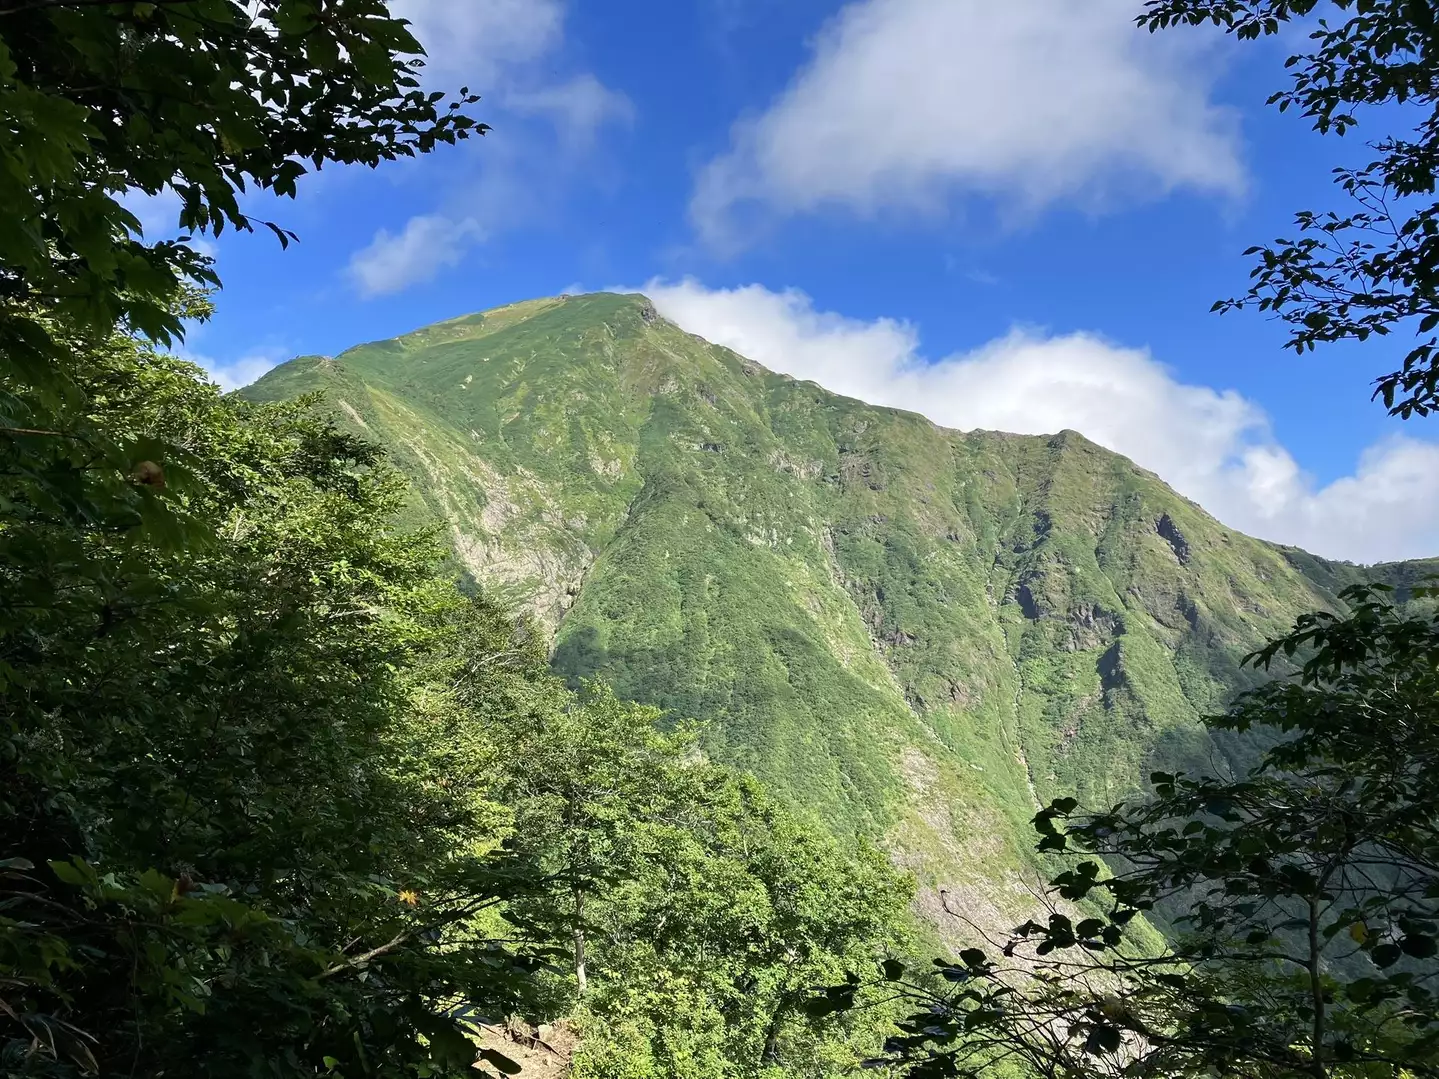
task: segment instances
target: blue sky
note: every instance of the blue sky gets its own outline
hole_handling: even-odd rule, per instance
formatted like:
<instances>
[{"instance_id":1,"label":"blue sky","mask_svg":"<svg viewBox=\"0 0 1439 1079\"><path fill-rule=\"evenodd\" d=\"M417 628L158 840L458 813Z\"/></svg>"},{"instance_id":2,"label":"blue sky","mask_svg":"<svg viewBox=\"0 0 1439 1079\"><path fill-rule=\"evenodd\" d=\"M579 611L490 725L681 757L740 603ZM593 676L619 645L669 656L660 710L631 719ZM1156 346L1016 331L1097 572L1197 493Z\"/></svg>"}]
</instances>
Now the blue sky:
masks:
<instances>
[{"instance_id":1,"label":"blue sky","mask_svg":"<svg viewBox=\"0 0 1439 1079\"><path fill-rule=\"evenodd\" d=\"M215 320L195 331L187 347L226 384L241 383L294 354L325 353L515 299L602 287L645 287L671 319L779 369L879 403L916 409L947 425L1045 432L1071 426L1149 467L1235 528L1360 562L1439 553L1439 421L1400 423L1368 400L1369 384L1395 357L1373 349L1320 352L1301 361L1281 350L1282 329L1254 315L1209 315L1210 302L1243 288L1245 246L1287 231L1294 209L1334 205L1327 170L1364 150L1356 139L1322 139L1263 103L1280 82L1287 41L1242 45L1200 30L1148 35L1129 27L1138 0L858 0L848 5L818 0L394 0L432 54L427 77L438 88L467 84L485 96L476 112L495 127L485 140L379 170L329 171L309 179L296 202L256 202L255 210L298 232L301 242L284 253L265 235L222 237L215 248L225 286Z\"/></svg>"}]
</instances>

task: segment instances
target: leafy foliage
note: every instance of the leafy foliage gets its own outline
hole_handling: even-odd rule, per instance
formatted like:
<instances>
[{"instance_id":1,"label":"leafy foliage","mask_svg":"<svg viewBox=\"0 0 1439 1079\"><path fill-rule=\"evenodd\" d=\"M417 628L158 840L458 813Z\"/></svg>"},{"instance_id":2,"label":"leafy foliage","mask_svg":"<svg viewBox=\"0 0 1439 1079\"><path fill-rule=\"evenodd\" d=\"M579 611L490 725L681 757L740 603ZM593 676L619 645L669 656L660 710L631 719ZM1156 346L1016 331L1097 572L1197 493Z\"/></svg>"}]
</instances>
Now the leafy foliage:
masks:
<instances>
[{"instance_id":1,"label":"leafy foliage","mask_svg":"<svg viewBox=\"0 0 1439 1079\"><path fill-rule=\"evenodd\" d=\"M185 368L122 339L77 360L74 378L88 390L85 413L56 420L115 445L159 439L180 448L177 460L135 468L129 482L105 483L112 470L85 459L86 436L7 443L0 647L7 712L0 751L5 877L0 925L6 1068L93 1067L247 1075L260 1061L275 1075L361 1067L467 1069L446 1011L456 1004L511 1007L532 964L464 930L475 914L513 891L517 879L491 858L500 811L484 794L493 753L466 731L452 687L462 663L516 652L513 628L436 576L432 541L387 528L405 488L372 449L312 416L308 402L259 408L228 400ZM68 469L75 495L66 505L52 498Z\"/></svg>"},{"instance_id":2,"label":"leafy foliage","mask_svg":"<svg viewBox=\"0 0 1439 1079\"><path fill-rule=\"evenodd\" d=\"M1300 354L1321 343L1382 337L1408 326L1420 337L1398 370L1379 377L1375 393L1392 412L1406 418L1439 409L1439 340L1431 333L1439 324L1439 204L1434 201L1439 165L1439 41L1432 4L1410 0L1176 0L1149 0L1139 22L1153 30L1180 24L1214 23L1243 40L1278 34L1292 23L1319 14L1339 17L1333 23L1321 16L1309 35L1310 49L1287 59L1292 85L1269 98L1282 111L1293 108L1312 120L1316 131L1341 135L1357 127L1366 108L1392 106L1382 116L1413 120L1408 132L1383 136L1369 145L1376 156L1361 166L1335 169L1335 181L1354 207L1348 212L1303 211L1296 215L1297 238L1281 238L1245 252L1258 257L1246 295L1214 304L1216 310L1256 309L1270 312L1291 326L1288 346Z\"/></svg>"},{"instance_id":3,"label":"leafy foliage","mask_svg":"<svg viewBox=\"0 0 1439 1079\"><path fill-rule=\"evenodd\" d=\"M515 812L515 848L553 887L509 903L508 920L543 941L570 938L573 977L564 983L581 997L584 1038L574 1073L585 1077L822 1076L840 1073L877 1048L883 1013L846 1025L809 1016L802 1007L811 987L909 942L908 882L872 847L852 852L769 797L755 781L701 760L690 728L661 733L656 710L621 703L604 686L590 685L567 709L544 716L540 724L511 723L497 736L507 759L521 764L503 789Z\"/></svg>"},{"instance_id":4,"label":"leafy foliage","mask_svg":"<svg viewBox=\"0 0 1439 1079\"><path fill-rule=\"evenodd\" d=\"M1156 774L1153 799L1083 816L1072 798L1057 801L1035 818L1043 849L1098 855L1108 861L1084 860L1053 879L1056 906L1047 920L1019 926L999 961L976 949L942 972L956 989L939 994L916 988L925 1005L888 1049L914 1075L977 1075L995 1057L1018 1056L1045 1075L1431 1076L1439 1059L1435 996L1439 975L1439 760L1435 706L1439 675L1439 618L1396 607L1381 588L1357 587L1345 593L1350 613L1304 615L1292 630L1250 658L1264 668L1283 655L1303 661L1299 671L1242 697L1228 713L1211 721L1219 729L1266 734L1272 747L1253 770L1239 779ZM1130 944L1136 919L1167 908L1178 914L1169 948L1148 954ZM1075 903L1091 907L1093 915L1076 917Z\"/></svg>"},{"instance_id":5,"label":"leafy foliage","mask_svg":"<svg viewBox=\"0 0 1439 1079\"><path fill-rule=\"evenodd\" d=\"M623 703L599 684L576 696L548 672L543 638L483 598L465 598L446 577L434 538L392 527L408 489L372 447L334 429L306 400L265 406L222 397L186 366L121 339L76 364L88 409L56 421L112 445L176 447L168 462L106 487L112 469L87 457L85 437L9 443L0 599L0 659L8 711L0 751L0 1060L18 1074L187 1069L201 1075L469 1074L477 1056L504 1072L509 1059L476 1035L513 1012L556 1018L575 1006L553 964L590 936L595 985L585 1002L587 1075L650 1074L824 1074L876 1046L878 1018L842 1030L801 1013L807 987L906 939L906 885L877 853L855 855L777 806L752 782L698 759L690 730L665 731L655 710ZM74 503L52 501L68 468L76 479Z\"/></svg>"},{"instance_id":6,"label":"leafy foliage","mask_svg":"<svg viewBox=\"0 0 1439 1079\"><path fill-rule=\"evenodd\" d=\"M551 903L533 904L523 917L527 927L546 927L551 937L565 932L572 940L572 963L578 994L586 991L586 900L596 889L614 884L622 872L641 861L632 849L642 822L674 802L675 763L687 744L683 736L667 736L658 729L659 712L623 703L603 686L593 685L579 699L553 710L510 721L497 734L508 758L518 763L506 786L506 800L515 808L515 847L559 887Z\"/></svg>"},{"instance_id":7,"label":"leafy foliage","mask_svg":"<svg viewBox=\"0 0 1439 1079\"><path fill-rule=\"evenodd\" d=\"M154 3L87 3L82 0L3 0L0 11L0 219L0 355L47 383L66 345L51 333L56 319L71 330L104 336L118 323L163 341L183 334L174 299L183 282L218 283L209 261L189 240L194 233L255 227L240 197L253 188L293 197L300 176L327 163L370 165L423 152L486 130L461 110L476 99L465 91L446 109L442 93L419 87L422 47L381 0L258 0L160 0ZM181 237L147 240L126 199L168 192L178 197ZM286 243L292 234L263 221Z\"/></svg>"}]
</instances>

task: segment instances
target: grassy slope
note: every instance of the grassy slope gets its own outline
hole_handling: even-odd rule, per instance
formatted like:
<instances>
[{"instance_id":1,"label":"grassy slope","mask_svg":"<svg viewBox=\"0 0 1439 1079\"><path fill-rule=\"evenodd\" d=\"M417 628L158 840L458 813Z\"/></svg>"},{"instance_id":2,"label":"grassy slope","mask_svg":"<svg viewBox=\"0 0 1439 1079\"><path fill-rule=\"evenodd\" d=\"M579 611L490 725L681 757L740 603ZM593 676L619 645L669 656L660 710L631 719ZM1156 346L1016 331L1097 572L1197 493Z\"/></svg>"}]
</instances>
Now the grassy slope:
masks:
<instances>
[{"instance_id":1,"label":"grassy slope","mask_svg":"<svg viewBox=\"0 0 1439 1079\"><path fill-rule=\"evenodd\" d=\"M486 585L529 605L556 630L555 666L569 676L605 675L625 694L711 721L711 749L821 814L837 831L881 835L922 880L921 904L936 909L941 884L982 924L1007 925L1026 902L1016 879L1030 865L1027 821L1037 802L1066 791L1096 803L1127 795L1150 766L1211 752L1197 718L1253 679L1237 660L1303 610L1327 604L1359 571L1233 533L1128 461L1068 431L1050 438L942 430L918 415L874 407L768 371L659 319L643 297L600 294L516 304L326 358L302 358L275 370L246 393L272 399L322 387L351 423L386 445L417 484L416 515L445 521L461 561ZM1402 585L1412 568L1385 570Z\"/></svg>"}]
</instances>

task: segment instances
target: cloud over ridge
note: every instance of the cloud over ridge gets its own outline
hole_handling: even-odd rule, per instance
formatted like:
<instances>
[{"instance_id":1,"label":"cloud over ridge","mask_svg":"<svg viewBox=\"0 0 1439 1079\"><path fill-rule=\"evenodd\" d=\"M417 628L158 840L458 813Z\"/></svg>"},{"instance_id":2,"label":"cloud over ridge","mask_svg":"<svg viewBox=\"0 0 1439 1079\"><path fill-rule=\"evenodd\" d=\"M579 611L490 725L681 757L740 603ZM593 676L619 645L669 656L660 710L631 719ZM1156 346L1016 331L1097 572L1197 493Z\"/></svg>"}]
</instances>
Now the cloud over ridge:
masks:
<instances>
[{"instance_id":1,"label":"cloud over ridge","mask_svg":"<svg viewBox=\"0 0 1439 1079\"><path fill-rule=\"evenodd\" d=\"M1183 383L1145 350L1118 346L1090 333L1051 336L1016 330L973 351L928 362L921 352L918 331L908 323L884 318L868 322L818 310L808 296L797 290L775 292L758 285L711 290L691 278L676 283L654 280L643 288L663 314L684 328L776 370L866 402L918 412L945 427L1046 435L1070 428L1147 468L1231 527L1273 541L1294 544L1326 557L1368 562L1439 555L1439 445L1399 434L1367 447L1359 457L1353 474L1319 486L1275 438L1264 409L1236 392Z\"/></svg>"}]
</instances>

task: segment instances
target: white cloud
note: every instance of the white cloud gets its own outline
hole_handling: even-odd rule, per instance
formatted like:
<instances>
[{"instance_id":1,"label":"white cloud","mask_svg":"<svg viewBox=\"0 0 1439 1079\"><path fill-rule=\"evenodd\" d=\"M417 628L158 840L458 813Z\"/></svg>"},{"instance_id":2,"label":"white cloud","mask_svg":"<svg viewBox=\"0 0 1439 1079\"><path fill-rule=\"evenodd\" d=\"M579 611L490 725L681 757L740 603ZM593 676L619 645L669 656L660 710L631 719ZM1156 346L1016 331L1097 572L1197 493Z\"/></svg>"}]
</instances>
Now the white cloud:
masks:
<instances>
[{"instance_id":1,"label":"white cloud","mask_svg":"<svg viewBox=\"0 0 1439 1079\"><path fill-rule=\"evenodd\" d=\"M573 151L582 151L591 147L601 128L612 122L630 123L634 118L633 103L624 95L606 87L593 75L586 73L561 83L529 91L514 91L505 96L504 103L511 111L523 116L546 116L553 122L564 144Z\"/></svg>"},{"instance_id":2,"label":"white cloud","mask_svg":"<svg viewBox=\"0 0 1439 1079\"><path fill-rule=\"evenodd\" d=\"M243 356L237 360L228 362L205 359L201 364L221 388L227 392L250 385L286 358L271 353L257 353Z\"/></svg>"},{"instance_id":3,"label":"white cloud","mask_svg":"<svg viewBox=\"0 0 1439 1079\"><path fill-rule=\"evenodd\" d=\"M395 231L381 227L366 247L352 253L346 274L361 296L369 298L392 294L434 278L443 269L457 265L473 247L501 229L512 229L545 217L583 170L605 126L632 121L634 110L628 97L603 85L591 72L557 74L564 40L565 0L388 0L391 12L407 19L428 56L422 82L429 88L453 92L465 87L484 98L473 112L495 128L491 135L440 155L451 165L415 160L408 175L426 177L425 194L439 197ZM447 169L447 177L436 184L433 179L435 168Z\"/></svg>"},{"instance_id":4,"label":"white cloud","mask_svg":"<svg viewBox=\"0 0 1439 1079\"><path fill-rule=\"evenodd\" d=\"M820 33L811 60L763 114L737 123L729 150L708 164L698 176L690 213L702 236L717 246L733 244L744 214L790 214L836 207L867 215L886 210L935 212L955 189L997 197L1011 209L1027 213L1064 197L1095 205L1118 197L1149 196L1183 186L1232 194L1244 188L1235 117L1208 101L1212 72L1193 51L1192 38L1148 34L1132 25L1139 0L861 0L850 4Z\"/></svg>"},{"instance_id":5,"label":"white cloud","mask_svg":"<svg viewBox=\"0 0 1439 1079\"><path fill-rule=\"evenodd\" d=\"M252 350L233 360L223 360L186 348L179 348L176 355L204 369L221 389L227 392L249 385L273 368L288 359L291 354L280 348L264 348Z\"/></svg>"},{"instance_id":6,"label":"white cloud","mask_svg":"<svg viewBox=\"0 0 1439 1079\"><path fill-rule=\"evenodd\" d=\"M483 234L477 221L470 219L455 220L439 214L413 216L398 234L381 229L369 245L352 256L347 270L362 296L371 297L390 294L433 279L440 271L459 262L472 242Z\"/></svg>"},{"instance_id":7,"label":"white cloud","mask_svg":"<svg viewBox=\"0 0 1439 1079\"><path fill-rule=\"evenodd\" d=\"M426 50L425 81L438 88L456 90L463 84L479 94L490 94L505 68L516 68L539 59L557 47L563 38L564 6L562 0L389 0L392 13L410 21L412 32Z\"/></svg>"},{"instance_id":8,"label":"white cloud","mask_svg":"<svg viewBox=\"0 0 1439 1079\"><path fill-rule=\"evenodd\" d=\"M769 368L866 401L920 412L945 427L1047 434L1070 428L1148 468L1230 526L1270 540L1295 544L1324 556L1366 562L1439 554L1439 445L1395 435L1363 451L1353 475L1320 486L1275 438L1263 409L1237 393L1181 383L1145 350L1120 347L1089 334L1050 336L1018 331L969 353L926 362L914 326L889 319L866 322L816 310L807 295L793 290L777 293L757 285L713 291L690 279L677 284L653 281L644 288L660 311L682 327L749 357Z\"/></svg>"}]
</instances>

